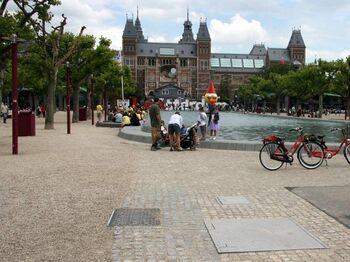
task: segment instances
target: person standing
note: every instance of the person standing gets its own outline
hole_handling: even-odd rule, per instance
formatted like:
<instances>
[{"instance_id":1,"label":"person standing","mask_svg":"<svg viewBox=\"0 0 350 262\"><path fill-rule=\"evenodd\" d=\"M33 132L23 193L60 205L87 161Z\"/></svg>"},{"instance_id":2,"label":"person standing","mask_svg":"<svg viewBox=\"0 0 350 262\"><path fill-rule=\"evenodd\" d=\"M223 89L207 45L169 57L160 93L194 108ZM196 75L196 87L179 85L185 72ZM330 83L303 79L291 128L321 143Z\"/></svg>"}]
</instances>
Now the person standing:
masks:
<instances>
[{"instance_id":1,"label":"person standing","mask_svg":"<svg viewBox=\"0 0 350 262\"><path fill-rule=\"evenodd\" d=\"M102 108L101 104L98 104L96 107L97 116L98 120L98 122L101 122L102 117L103 107Z\"/></svg>"},{"instance_id":2,"label":"person standing","mask_svg":"<svg viewBox=\"0 0 350 262\"><path fill-rule=\"evenodd\" d=\"M3 119L3 123L6 124L6 122L8 114L8 106L6 104L2 103L1 108L1 114Z\"/></svg>"},{"instance_id":3,"label":"person standing","mask_svg":"<svg viewBox=\"0 0 350 262\"><path fill-rule=\"evenodd\" d=\"M209 122L210 138L211 140L215 140L216 138L217 132L219 128L219 114L218 109L216 106L215 108L211 110L209 117Z\"/></svg>"},{"instance_id":4,"label":"person standing","mask_svg":"<svg viewBox=\"0 0 350 262\"><path fill-rule=\"evenodd\" d=\"M180 112L177 111L171 116L169 121L168 124L169 141L170 145L170 151L183 151L183 150L180 146L180 130L183 125L183 120L181 115ZM174 145L175 143L175 147Z\"/></svg>"},{"instance_id":5,"label":"person standing","mask_svg":"<svg viewBox=\"0 0 350 262\"><path fill-rule=\"evenodd\" d=\"M150 106L149 111L150 120L152 129L151 133L152 135L152 143L151 150L154 151L161 149L162 148L158 145L158 141L160 138L161 118L160 113L159 100L158 98L154 98L154 103Z\"/></svg>"},{"instance_id":6,"label":"person standing","mask_svg":"<svg viewBox=\"0 0 350 262\"><path fill-rule=\"evenodd\" d=\"M41 113L43 117L44 119L46 115L46 106L43 104L42 104L40 109L41 111Z\"/></svg>"},{"instance_id":7,"label":"person standing","mask_svg":"<svg viewBox=\"0 0 350 262\"><path fill-rule=\"evenodd\" d=\"M201 134L201 138L200 139L201 141L205 141L206 137L206 131L207 117L206 113L204 111L203 107L201 107L200 106L199 111L198 121Z\"/></svg>"}]
</instances>

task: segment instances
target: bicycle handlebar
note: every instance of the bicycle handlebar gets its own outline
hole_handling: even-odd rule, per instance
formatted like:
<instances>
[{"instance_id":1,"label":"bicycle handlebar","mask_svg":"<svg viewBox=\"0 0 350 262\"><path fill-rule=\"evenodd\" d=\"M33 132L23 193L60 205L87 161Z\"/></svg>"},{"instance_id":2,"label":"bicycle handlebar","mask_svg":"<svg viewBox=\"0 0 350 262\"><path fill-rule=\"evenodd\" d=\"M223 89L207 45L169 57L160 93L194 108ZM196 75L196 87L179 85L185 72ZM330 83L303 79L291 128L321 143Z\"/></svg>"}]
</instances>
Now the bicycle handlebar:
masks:
<instances>
[{"instance_id":1,"label":"bicycle handlebar","mask_svg":"<svg viewBox=\"0 0 350 262\"><path fill-rule=\"evenodd\" d=\"M343 128L331 128L331 132L339 131L344 130Z\"/></svg>"},{"instance_id":2,"label":"bicycle handlebar","mask_svg":"<svg viewBox=\"0 0 350 262\"><path fill-rule=\"evenodd\" d=\"M295 131L299 132L303 130L303 128L301 127L296 127L291 129L290 128L289 132L294 131Z\"/></svg>"}]
</instances>

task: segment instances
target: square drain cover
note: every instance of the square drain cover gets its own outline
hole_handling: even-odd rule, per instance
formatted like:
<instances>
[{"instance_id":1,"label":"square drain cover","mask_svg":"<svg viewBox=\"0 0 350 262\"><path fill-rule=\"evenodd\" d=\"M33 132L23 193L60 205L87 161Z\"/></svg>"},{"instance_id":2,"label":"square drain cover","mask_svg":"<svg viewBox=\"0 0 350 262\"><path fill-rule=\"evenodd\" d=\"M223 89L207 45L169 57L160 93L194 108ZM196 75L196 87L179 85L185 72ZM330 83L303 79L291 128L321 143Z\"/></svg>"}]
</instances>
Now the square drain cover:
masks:
<instances>
[{"instance_id":1,"label":"square drain cover","mask_svg":"<svg viewBox=\"0 0 350 262\"><path fill-rule=\"evenodd\" d=\"M214 243L217 249L218 253L233 252L245 252L285 250L325 248L325 246L317 239L299 225L287 218L263 218L261 219L224 219L204 220L205 224Z\"/></svg>"},{"instance_id":2,"label":"square drain cover","mask_svg":"<svg viewBox=\"0 0 350 262\"><path fill-rule=\"evenodd\" d=\"M218 198L217 196L217 201L222 205L242 204L250 204L249 200L246 197L242 196L219 196Z\"/></svg>"},{"instance_id":3,"label":"square drain cover","mask_svg":"<svg viewBox=\"0 0 350 262\"><path fill-rule=\"evenodd\" d=\"M160 225L160 209L156 208L150 209L138 209L122 208L120 209L115 209L112 214L108 223L108 226L156 226Z\"/></svg>"}]
</instances>

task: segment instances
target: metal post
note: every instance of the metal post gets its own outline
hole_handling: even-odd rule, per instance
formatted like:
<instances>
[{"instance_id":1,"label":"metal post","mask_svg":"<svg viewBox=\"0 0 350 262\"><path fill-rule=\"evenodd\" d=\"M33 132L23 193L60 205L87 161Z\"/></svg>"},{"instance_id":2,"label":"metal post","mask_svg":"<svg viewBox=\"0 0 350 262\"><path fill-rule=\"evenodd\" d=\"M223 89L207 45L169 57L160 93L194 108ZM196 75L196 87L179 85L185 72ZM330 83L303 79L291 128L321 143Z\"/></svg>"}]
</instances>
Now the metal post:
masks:
<instances>
[{"instance_id":1,"label":"metal post","mask_svg":"<svg viewBox=\"0 0 350 262\"><path fill-rule=\"evenodd\" d=\"M122 92L122 96L123 106L124 104L124 86L123 75L121 75L121 84Z\"/></svg>"},{"instance_id":2,"label":"metal post","mask_svg":"<svg viewBox=\"0 0 350 262\"><path fill-rule=\"evenodd\" d=\"M104 107L105 111L104 118L105 122L107 119L107 113L108 109L107 100L107 95L106 88L105 86L104 97Z\"/></svg>"},{"instance_id":3,"label":"metal post","mask_svg":"<svg viewBox=\"0 0 350 262\"><path fill-rule=\"evenodd\" d=\"M12 34L12 41L11 45L12 49L12 139L12 154L18 154L18 101L17 80L17 38L16 34Z\"/></svg>"},{"instance_id":4,"label":"metal post","mask_svg":"<svg viewBox=\"0 0 350 262\"><path fill-rule=\"evenodd\" d=\"M70 134L70 74L69 61L67 61L66 64L66 102L67 120L67 134Z\"/></svg>"},{"instance_id":5,"label":"metal post","mask_svg":"<svg viewBox=\"0 0 350 262\"><path fill-rule=\"evenodd\" d=\"M93 74L91 74L91 124L94 125L94 88L93 83L94 79L93 78Z\"/></svg>"}]
</instances>

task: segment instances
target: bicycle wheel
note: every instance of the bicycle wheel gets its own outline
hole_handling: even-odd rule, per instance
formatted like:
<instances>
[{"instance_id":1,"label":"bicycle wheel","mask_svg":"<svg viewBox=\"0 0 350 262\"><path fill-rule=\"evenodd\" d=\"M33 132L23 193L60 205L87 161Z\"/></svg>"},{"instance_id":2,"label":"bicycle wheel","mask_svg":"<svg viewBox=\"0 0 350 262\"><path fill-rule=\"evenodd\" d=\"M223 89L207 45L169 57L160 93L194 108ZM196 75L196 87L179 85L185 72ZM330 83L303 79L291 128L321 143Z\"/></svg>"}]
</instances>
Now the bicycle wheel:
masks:
<instances>
[{"instance_id":1,"label":"bicycle wheel","mask_svg":"<svg viewBox=\"0 0 350 262\"><path fill-rule=\"evenodd\" d=\"M276 142L270 142L265 144L264 144L259 153L259 159L262 166L266 169L272 171L278 170L283 164L284 162L271 158L274 156L276 157L280 156L282 160L283 158L283 151Z\"/></svg>"},{"instance_id":2,"label":"bicycle wheel","mask_svg":"<svg viewBox=\"0 0 350 262\"><path fill-rule=\"evenodd\" d=\"M347 144L344 148L344 156L348 163L350 164L350 144Z\"/></svg>"},{"instance_id":3,"label":"bicycle wheel","mask_svg":"<svg viewBox=\"0 0 350 262\"><path fill-rule=\"evenodd\" d=\"M313 142L307 142L302 145L299 149L297 153L297 156L300 163L304 168L311 169L315 169L320 166L323 162L324 158L324 152L322 147L319 143Z\"/></svg>"}]
</instances>

